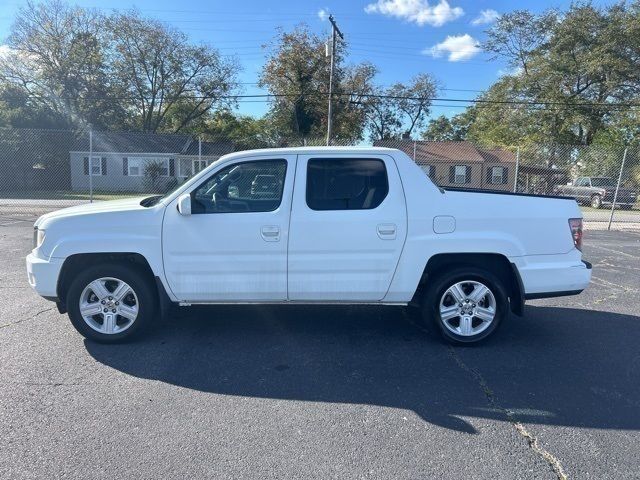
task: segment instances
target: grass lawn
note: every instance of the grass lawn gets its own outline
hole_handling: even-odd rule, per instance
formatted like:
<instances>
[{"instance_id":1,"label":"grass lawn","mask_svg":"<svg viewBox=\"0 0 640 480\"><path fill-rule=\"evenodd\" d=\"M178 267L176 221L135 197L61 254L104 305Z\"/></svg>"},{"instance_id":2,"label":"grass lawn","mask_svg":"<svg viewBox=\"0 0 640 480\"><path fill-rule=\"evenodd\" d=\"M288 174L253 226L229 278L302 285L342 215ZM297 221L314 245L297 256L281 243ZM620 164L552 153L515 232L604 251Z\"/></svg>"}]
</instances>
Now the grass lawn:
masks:
<instances>
[{"instance_id":1,"label":"grass lawn","mask_svg":"<svg viewBox=\"0 0 640 480\"><path fill-rule=\"evenodd\" d=\"M584 212L598 213L605 214L609 214L611 211L611 206L604 206L603 208L597 209L593 208L589 206L580 206L581 210ZM640 206L637 204L635 204L632 210L627 210L616 207L615 214L621 213L626 214L636 215L640 216Z\"/></svg>"},{"instance_id":2,"label":"grass lawn","mask_svg":"<svg viewBox=\"0 0 640 480\"><path fill-rule=\"evenodd\" d=\"M55 191L18 191L0 192L0 198L13 199L28 199L77 200L90 200L90 196L88 192L71 191L63 190ZM110 200L154 195L150 193L95 191L93 194L93 200Z\"/></svg>"}]
</instances>

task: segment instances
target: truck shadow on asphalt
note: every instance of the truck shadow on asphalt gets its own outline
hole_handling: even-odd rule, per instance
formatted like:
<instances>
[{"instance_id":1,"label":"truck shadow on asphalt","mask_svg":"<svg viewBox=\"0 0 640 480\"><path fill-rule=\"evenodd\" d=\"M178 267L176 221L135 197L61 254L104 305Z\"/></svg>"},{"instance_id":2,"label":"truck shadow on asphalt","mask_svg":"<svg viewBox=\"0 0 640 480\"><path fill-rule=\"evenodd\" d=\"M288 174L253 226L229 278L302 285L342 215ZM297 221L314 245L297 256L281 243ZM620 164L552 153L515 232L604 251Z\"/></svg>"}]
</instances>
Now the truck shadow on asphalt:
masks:
<instances>
[{"instance_id":1,"label":"truck shadow on asphalt","mask_svg":"<svg viewBox=\"0 0 640 480\"><path fill-rule=\"evenodd\" d=\"M427 421L445 428L473 434L483 418L507 421L507 410L513 414L513 419L527 423L606 429L640 429L640 352L637 343L640 333L640 317L587 310L527 305L525 318L511 317L487 343L476 347L447 347L433 329L428 333L412 324L410 315L395 307L255 306L195 307L135 343L107 346L85 341L86 349L95 360L129 375L214 394L301 401L374 405L411 410Z\"/></svg>"}]
</instances>

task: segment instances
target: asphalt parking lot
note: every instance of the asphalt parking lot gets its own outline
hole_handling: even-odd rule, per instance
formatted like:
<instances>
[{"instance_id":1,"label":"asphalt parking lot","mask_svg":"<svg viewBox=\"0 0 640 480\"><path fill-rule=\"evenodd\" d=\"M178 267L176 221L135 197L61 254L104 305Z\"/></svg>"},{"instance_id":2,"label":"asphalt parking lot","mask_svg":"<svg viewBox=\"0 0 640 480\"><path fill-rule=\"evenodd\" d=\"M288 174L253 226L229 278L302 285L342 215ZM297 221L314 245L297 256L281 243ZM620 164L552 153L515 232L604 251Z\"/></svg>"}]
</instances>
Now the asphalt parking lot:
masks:
<instances>
[{"instance_id":1,"label":"asphalt parking lot","mask_svg":"<svg viewBox=\"0 0 640 480\"><path fill-rule=\"evenodd\" d=\"M453 348L442 344L436 334L416 327L411 312L393 307L219 307L186 309L138 343L106 347L83 340L51 303L39 298L27 284L23 260L32 243L32 216L0 213L0 478L411 478L640 478L640 232L586 232L585 257L594 263L593 284L580 296L528 302L525 318L511 317L491 340L479 347Z\"/></svg>"}]
</instances>

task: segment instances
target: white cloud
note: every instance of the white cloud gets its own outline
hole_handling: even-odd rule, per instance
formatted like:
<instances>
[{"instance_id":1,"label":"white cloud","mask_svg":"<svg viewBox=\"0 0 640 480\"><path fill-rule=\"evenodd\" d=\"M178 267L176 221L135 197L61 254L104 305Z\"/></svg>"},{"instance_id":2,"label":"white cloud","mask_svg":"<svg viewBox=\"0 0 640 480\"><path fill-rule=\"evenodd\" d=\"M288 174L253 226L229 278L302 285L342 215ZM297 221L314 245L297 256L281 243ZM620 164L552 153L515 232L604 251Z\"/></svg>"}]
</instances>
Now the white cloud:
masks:
<instances>
[{"instance_id":1,"label":"white cloud","mask_svg":"<svg viewBox=\"0 0 640 480\"><path fill-rule=\"evenodd\" d=\"M481 25L490 24L497 20L501 16L498 12L492 9L488 9L486 10L482 10L478 16L471 22L474 25Z\"/></svg>"},{"instance_id":2,"label":"white cloud","mask_svg":"<svg viewBox=\"0 0 640 480\"><path fill-rule=\"evenodd\" d=\"M476 40L468 34L463 35L449 36L442 42L430 48L426 48L422 53L430 55L436 58L441 57L446 54L448 55L448 60L452 62L467 60L478 54L481 50Z\"/></svg>"},{"instance_id":3,"label":"white cloud","mask_svg":"<svg viewBox=\"0 0 640 480\"><path fill-rule=\"evenodd\" d=\"M502 68L498 70L497 74L499 77L508 76L518 76L523 73L524 69L520 66L514 66L516 67L508 68Z\"/></svg>"},{"instance_id":4,"label":"white cloud","mask_svg":"<svg viewBox=\"0 0 640 480\"><path fill-rule=\"evenodd\" d=\"M0 59L4 58L4 57L8 56L11 51L11 49L8 45L2 44L0 46Z\"/></svg>"},{"instance_id":5,"label":"white cloud","mask_svg":"<svg viewBox=\"0 0 640 480\"><path fill-rule=\"evenodd\" d=\"M427 24L437 27L460 17L465 13L461 7L451 7L447 0L441 0L435 5L430 5L428 0L377 0L377 2L368 4L365 8L365 12L370 14L377 13L387 16L400 18L417 24L421 26Z\"/></svg>"},{"instance_id":6,"label":"white cloud","mask_svg":"<svg viewBox=\"0 0 640 480\"><path fill-rule=\"evenodd\" d=\"M323 8L318 11L317 14L320 20L323 21L327 20L329 16L329 12L327 8Z\"/></svg>"}]
</instances>

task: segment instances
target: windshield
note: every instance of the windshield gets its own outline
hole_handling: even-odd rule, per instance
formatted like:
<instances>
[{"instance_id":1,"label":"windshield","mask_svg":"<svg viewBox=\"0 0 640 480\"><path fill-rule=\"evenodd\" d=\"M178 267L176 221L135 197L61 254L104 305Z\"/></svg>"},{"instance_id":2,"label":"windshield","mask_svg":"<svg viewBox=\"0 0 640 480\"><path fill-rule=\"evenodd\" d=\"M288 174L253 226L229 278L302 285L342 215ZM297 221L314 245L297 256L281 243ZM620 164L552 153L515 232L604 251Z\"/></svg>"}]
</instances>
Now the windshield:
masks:
<instances>
[{"instance_id":1,"label":"windshield","mask_svg":"<svg viewBox=\"0 0 640 480\"><path fill-rule=\"evenodd\" d=\"M600 187L615 186L615 182L612 178L604 177L592 177L591 182L593 187Z\"/></svg>"}]
</instances>

